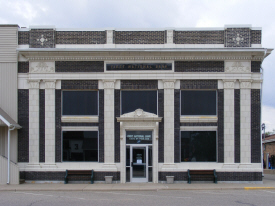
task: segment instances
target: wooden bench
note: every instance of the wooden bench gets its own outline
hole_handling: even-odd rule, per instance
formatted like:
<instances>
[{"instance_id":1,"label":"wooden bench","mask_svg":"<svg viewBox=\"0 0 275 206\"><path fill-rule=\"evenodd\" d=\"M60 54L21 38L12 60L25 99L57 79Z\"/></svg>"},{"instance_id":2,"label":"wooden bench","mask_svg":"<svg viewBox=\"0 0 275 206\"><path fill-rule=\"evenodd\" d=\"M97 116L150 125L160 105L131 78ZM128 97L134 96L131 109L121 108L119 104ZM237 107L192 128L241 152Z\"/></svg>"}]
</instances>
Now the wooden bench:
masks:
<instances>
[{"instance_id":1,"label":"wooden bench","mask_svg":"<svg viewBox=\"0 0 275 206\"><path fill-rule=\"evenodd\" d=\"M194 178L195 176L195 178L199 177L211 179L213 179L214 183L217 183L217 179L216 170L188 170L188 183L191 184L191 178L195 179Z\"/></svg>"},{"instance_id":2,"label":"wooden bench","mask_svg":"<svg viewBox=\"0 0 275 206\"><path fill-rule=\"evenodd\" d=\"M92 185L94 182L94 171L92 170L66 170L66 174L64 180L64 184L67 184L69 179L74 178L72 177L83 176L90 176L90 180Z\"/></svg>"}]
</instances>

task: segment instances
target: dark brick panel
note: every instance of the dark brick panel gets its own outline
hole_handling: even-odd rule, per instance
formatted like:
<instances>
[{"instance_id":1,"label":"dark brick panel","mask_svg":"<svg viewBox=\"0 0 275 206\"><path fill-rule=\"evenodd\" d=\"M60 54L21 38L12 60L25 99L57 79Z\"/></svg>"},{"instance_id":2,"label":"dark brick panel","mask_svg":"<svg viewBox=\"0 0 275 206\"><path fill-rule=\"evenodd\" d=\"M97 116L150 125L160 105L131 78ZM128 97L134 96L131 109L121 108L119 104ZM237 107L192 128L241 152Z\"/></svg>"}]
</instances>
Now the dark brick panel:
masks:
<instances>
[{"instance_id":1,"label":"dark brick panel","mask_svg":"<svg viewBox=\"0 0 275 206\"><path fill-rule=\"evenodd\" d=\"M120 181L120 172L109 172L98 171L94 172L94 181L105 181L105 176L113 176L113 181Z\"/></svg>"},{"instance_id":2,"label":"dark brick panel","mask_svg":"<svg viewBox=\"0 0 275 206\"><path fill-rule=\"evenodd\" d=\"M158 81L156 80L121 80L121 89L158 89Z\"/></svg>"},{"instance_id":3,"label":"dark brick panel","mask_svg":"<svg viewBox=\"0 0 275 206\"><path fill-rule=\"evenodd\" d=\"M100 90L99 91L99 129L98 127L99 131L99 162L104 162L104 90L102 89Z\"/></svg>"},{"instance_id":4,"label":"dark brick panel","mask_svg":"<svg viewBox=\"0 0 275 206\"><path fill-rule=\"evenodd\" d=\"M217 172L217 177L218 181L262 181L262 173L260 172Z\"/></svg>"},{"instance_id":5,"label":"dark brick panel","mask_svg":"<svg viewBox=\"0 0 275 206\"><path fill-rule=\"evenodd\" d=\"M261 68L261 61L252 61L251 64L251 72L260 72Z\"/></svg>"},{"instance_id":6,"label":"dark brick panel","mask_svg":"<svg viewBox=\"0 0 275 206\"><path fill-rule=\"evenodd\" d=\"M114 43L117 44L162 44L166 43L166 32L164 31L115 31L114 34Z\"/></svg>"},{"instance_id":7,"label":"dark brick panel","mask_svg":"<svg viewBox=\"0 0 275 206\"><path fill-rule=\"evenodd\" d=\"M223 89L219 89L218 92L218 137L217 135L218 141L218 150L217 155L218 157L217 162L222 163L224 162L224 91Z\"/></svg>"},{"instance_id":8,"label":"dark brick panel","mask_svg":"<svg viewBox=\"0 0 275 206\"><path fill-rule=\"evenodd\" d=\"M34 172L25 171L21 171L20 174L20 179L24 179L27 181L64 181L64 179L66 174L65 170L64 172L38 172L34 171ZM120 181L120 172L111 172L98 171L94 172L94 181L105 181L105 176L113 176L113 181ZM73 181L89 181L89 177L88 179L87 176L75 176L73 179Z\"/></svg>"},{"instance_id":9,"label":"dark brick panel","mask_svg":"<svg viewBox=\"0 0 275 206\"><path fill-rule=\"evenodd\" d=\"M55 64L55 71L58 72L104 72L104 61L56 61Z\"/></svg>"},{"instance_id":10,"label":"dark brick panel","mask_svg":"<svg viewBox=\"0 0 275 206\"><path fill-rule=\"evenodd\" d=\"M99 123L79 123L77 122L78 123L74 122L70 123L72 122L64 122L60 124L62 125L60 126L99 126Z\"/></svg>"},{"instance_id":11,"label":"dark brick panel","mask_svg":"<svg viewBox=\"0 0 275 206\"><path fill-rule=\"evenodd\" d=\"M56 34L56 44L106 44L106 31L57 31Z\"/></svg>"},{"instance_id":12,"label":"dark brick panel","mask_svg":"<svg viewBox=\"0 0 275 206\"><path fill-rule=\"evenodd\" d=\"M61 102L61 90L55 90L55 144L56 142L55 149L55 161L57 162L61 162L62 160L62 156L61 152L62 148L62 144L61 127L61 109L62 111Z\"/></svg>"},{"instance_id":13,"label":"dark brick panel","mask_svg":"<svg viewBox=\"0 0 275 206\"><path fill-rule=\"evenodd\" d=\"M224 61L175 61L175 72L224 72Z\"/></svg>"},{"instance_id":14,"label":"dark brick panel","mask_svg":"<svg viewBox=\"0 0 275 206\"><path fill-rule=\"evenodd\" d=\"M251 30L251 44L261 44L261 40L262 32L261 30Z\"/></svg>"},{"instance_id":15,"label":"dark brick panel","mask_svg":"<svg viewBox=\"0 0 275 206\"><path fill-rule=\"evenodd\" d=\"M180 163L181 159L181 155L180 150L181 152L180 137L180 89L175 89L174 92L174 162L176 163Z\"/></svg>"},{"instance_id":16,"label":"dark brick panel","mask_svg":"<svg viewBox=\"0 0 275 206\"><path fill-rule=\"evenodd\" d=\"M39 92L39 162L45 162L45 90L40 89Z\"/></svg>"},{"instance_id":17,"label":"dark brick panel","mask_svg":"<svg viewBox=\"0 0 275 206\"><path fill-rule=\"evenodd\" d=\"M19 89L18 92L18 123L22 128L18 130L18 162L29 162L29 90L27 89Z\"/></svg>"},{"instance_id":18,"label":"dark brick panel","mask_svg":"<svg viewBox=\"0 0 275 206\"><path fill-rule=\"evenodd\" d=\"M250 29L248 28L229 28L225 30L225 47L249 47L251 46L250 39ZM236 40L239 39L239 41Z\"/></svg>"},{"instance_id":19,"label":"dark brick panel","mask_svg":"<svg viewBox=\"0 0 275 206\"><path fill-rule=\"evenodd\" d=\"M181 80L180 83L180 88L183 89L217 89L217 80Z\"/></svg>"},{"instance_id":20,"label":"dark brick panel","mask_svg":"<svg viewBox=\"0 0 275 206\"><path fill-rule=\"evenodd\" d=\"M251 163L260 163L261 161L261 94L260 89L251 89Z\"/></svg>"},{"instance_id":21,"label":"dark brick panel","mask_svg":"<svg viewBox=\"0 0 275 206\"><path fill-rule=\"evenodd\" d=\"M24 179L28 181L64 181L64 179L66 172L45 172L27 171L20 171L20 179Z\"/></svg>"},{"instance_id":22,"label":"dark brick panel","mask_svg":"<svg viewBox=\"0 0 275 206\"><path fill-rule=\"evenodd\" d=\"M164 91L165 90L162 89L158 90L158 116L163 118L161 122L159 122L159 131L158 150L158 161L159 163L163 163L164 161Z\"/></svg>"},{"instance_id":23,"label":"dark brick panel","mask_svg":"<svg viewBox=\"0 0 275 206\"><path fill-rule=\"evenodd\" d=\"M115 162L120 162L120 122L117 122L117 117L120 117L120 90L115 90L115 101L114 99L115 105L115 118L114 122L115 126Z\"/></svg>"},{"instance_id":24,"label":"dark brick panel","mask_svg":"<svg viewBox=\"0 0 275 206\"><path fill-rule=\"evenodd\" d=\"M32 48L55 48L55 38L54 40L55 35L55 31L52 29L31 29L29 32L29 47ZM43 42L39 41L42 37L44 38L43 44L41 43Z\"/></svg>"},{"instance_id":25,"label":"dark brick panel","mask_svg":"<svg viewBox=\"0 0 275 206\"><path fill-rule=\"evenodd\" d=\"M158 173L159 175L159 181L166 181L166 176L174 176L174 181L187 181L188 179L188 173L186 172L160 172Z\"/></svg>"},{"instance_id":26,"label":"dark brick panel","mask_svg":"<svg viewBox=\"0 0 275 206\"><path fill-rule=\"evenodd\" d=\"M224 44L224 31L174 31L174 43L177 44Z\"/></svg>"},{"instance_id":27,"label":"dark brick panel","mask_svg":"<svg viewBox=\"0 0 275 206\"><path fill-rule=\"evenodd\" d=\"M29 44L29 31L19 31L18 34L18 45L25 45Z\"/></svg>"},{"instance_id":28,"label":"dark brick panel","mask_svg":"<svg viewBox=\"0 0 275 206\"><path fill-rule=\"evenodd\" d=\"M203 122L199 123L193 122L195 123L181 123L180 126L217 126L217 123L213 122Z\"/></svg>"},{"instance_id":29,"label":"dark brick panel","mask_svg":"<svg viewBox=\"0 0 275 206\"><path fill-rule=\"evenodd\" d=\"M235 163L240 163L240 89L235 89L234 92L234 133L235 137L234 141L235 153Z\"/></svg>"},{"instance_id":30,"label":"dark brick panel","mask_svg":"<svg viewBox=\"0 0 275 206\"><path fill-rule=\"evenodd\" d=\"M18 62L18 73L28 73L29 71L29 62Z\"/></svg>"},{"instance_id":31,"label":"dark brick panel","mask_svg":"<svg viewBox=\"0 0 275 206\"><path fill-rule=\"evenodd\" d=\"M260 172L216 172L218 181L262 181L262 173ZM174 176L174 181L186 181L188 180L188 176L187 172L159 172L159 181L166 181L166 176ZM199 181L204 180L208 180L210 179L205 179L205 177L199 177L195 180Z\"/></svg>"},{"instance_id":32,"label":"dark brick panel","mask_svg":"<svg viewBox=\"0 0 275 206\"><path fill-rule=\"evenodd\" d=\"M98 89L98 81L96 80L62 80L61 83L61 89Z\"/></svg>"}]
</instances>

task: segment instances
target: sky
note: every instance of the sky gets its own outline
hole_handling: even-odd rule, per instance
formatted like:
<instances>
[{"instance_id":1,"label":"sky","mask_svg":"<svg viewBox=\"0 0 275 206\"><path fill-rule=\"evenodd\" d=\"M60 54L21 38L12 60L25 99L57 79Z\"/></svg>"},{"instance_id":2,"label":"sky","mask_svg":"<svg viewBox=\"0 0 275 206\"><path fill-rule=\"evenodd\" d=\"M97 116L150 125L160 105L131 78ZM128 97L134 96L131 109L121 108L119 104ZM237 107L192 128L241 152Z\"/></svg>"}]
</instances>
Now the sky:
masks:
<instances>
[{"instance_id":1,"label":"sky","mask_svg":"<svg viewBox=\"0 0 275 206\"><path fill-rule=\"evenodd\" d=\"M249 24L253 27L262 27L262 46L265 48L275 48L275 0L0 0L0 24L17 24L21 27L28 27L36 25L53 25L57 28L159 28L175 27L179 28L202 27L224 27L224 25L241 24ZM262 108L262 121L266 126L266 131L272 131L275 127L275 96L273 80L275 76L275 51L263 61L262 67L264 71L263 74L264 81L263 85Z\"/></svg>"}]
</instances>

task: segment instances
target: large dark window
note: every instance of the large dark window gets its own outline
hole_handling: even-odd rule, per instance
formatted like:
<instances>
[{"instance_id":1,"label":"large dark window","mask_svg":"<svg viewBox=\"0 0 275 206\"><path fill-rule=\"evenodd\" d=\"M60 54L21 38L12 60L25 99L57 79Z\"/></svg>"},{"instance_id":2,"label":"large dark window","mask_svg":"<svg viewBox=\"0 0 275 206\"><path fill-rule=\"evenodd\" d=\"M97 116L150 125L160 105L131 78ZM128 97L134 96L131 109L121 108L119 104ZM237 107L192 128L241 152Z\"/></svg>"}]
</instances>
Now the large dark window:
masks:
<instances>
[{"instance_id":1,"label":"large dark window","mask_svg":"<svg viewBox=\"0 0 275 206\"><path fill-rule=\"evenodd\" d=\"M181 131L181 161L184 162L216 162L216 131Z\"/></svg>"},{"instance_id":2,"label":"large dark window","mask_svg":"<svg viewBox=\"0 0 275 206\"><path fill-rule=\"evenodd\" d=\"M74 162L81 161L98 161L98 132L96 131L63 131L63 161L70 161Z\"/></svg>"},{"instance_id":3,"label":"large dark window","mask_svg":"<svg viewBox=\"0 0 275 206\"><path fill-rule=\"evenodd\" d=\"M62 102L63 106L63 110L62 114L65 115L98 115L98 92L96 91L63 91L63 100Z\"/></svg>"},{"instance_id":4,"label":"large dark window","mask_svg":"<svg viewBox=\"0 0 275 206\"><path fill-rule=\"evenodd\" d=\"M181 92L181 115L216 115L216 107L217 103L216 98L216 91L189 91L184 90L182 91Z\"/></svg>"},{"instance_id":5,"label":"large dark window","mask_svg":"<svg viewBox=\"0 0 275 206\"><path fill-rule=\"evenodd\" d=\"M121 92L122 98L122 114L132 112L139 108L144 110L144 111L152 113L157 114L157 91L123 91Z\"/></svg>"}]
</instances>

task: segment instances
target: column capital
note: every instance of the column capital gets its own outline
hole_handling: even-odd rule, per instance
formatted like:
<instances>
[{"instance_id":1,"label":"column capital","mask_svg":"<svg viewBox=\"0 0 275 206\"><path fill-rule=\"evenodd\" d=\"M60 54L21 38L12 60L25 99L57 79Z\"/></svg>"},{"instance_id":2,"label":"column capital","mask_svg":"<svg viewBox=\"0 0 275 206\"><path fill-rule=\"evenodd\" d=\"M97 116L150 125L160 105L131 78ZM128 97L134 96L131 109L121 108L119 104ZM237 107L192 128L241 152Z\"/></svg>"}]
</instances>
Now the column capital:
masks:
<instances>
[{"instance_id":1,"label":"column capital","mask_svg":"<svg viewBox=\"0 0 275 206\"><path fill-rule=\"evenodd\" d=\"M224 89L234 89L235 88L235 84L236 80L223 80L224 84Z\"/></svg>"},{"instance_id":2,"label":"column capital","mask_svg":"<svg viewBox=\"0 0 275 206\"><path fill-rule=\"evenodd\" d=\"M40 80L28 80L29 88L30 89L39 89Z\"/></svg>"},{"instance_id":3,"label":"column capital","mask_svg":"<svg viewBox=\"0 0 275 206\"><path fill-rule=\"evenodd\" d=\"M43 81L45 84L45 89L55 89L55 86L56 80L43 80Z\"/></svg>"},{"instance_id":4,"label":"column capital","mask_svg":"<svg viewBox=\"0 0 275 206\"><path fill-rule=\"evenodd\" d=\"M116 80L101 80L103 81L104 89L114 89L115 88L115 84Z\"/></svg>"},{"instance_id":5,"label":"column capital","mask_svg":"<svg viewBox=\"0 0 275 206\"><path fill-rule=\"evenodd\" d=\"M176 80L161 80L163 81L163 85L164 89L174 89L175 88L175 84Z\"/></svg>"},{"instance_id":6,"label":"column capital","mask_svg":"<svg viewBox=\"0 0 275 206\"><path fill-rule=\"evenodd\" d=\"M239 80L240 84L240 88L243 89L251 89L252 81L253 80Z\"/></svg>"}]
</instances>

